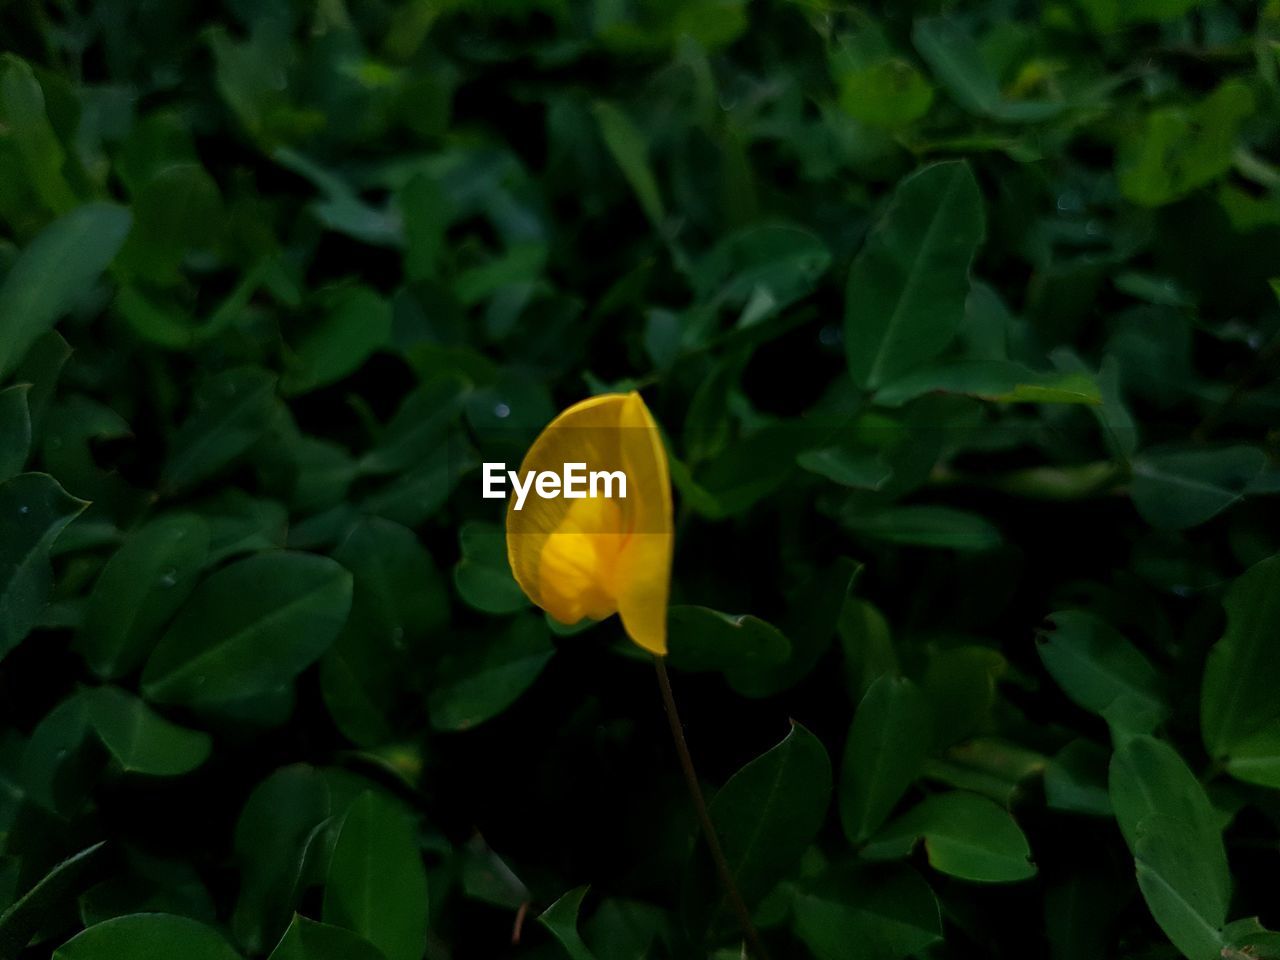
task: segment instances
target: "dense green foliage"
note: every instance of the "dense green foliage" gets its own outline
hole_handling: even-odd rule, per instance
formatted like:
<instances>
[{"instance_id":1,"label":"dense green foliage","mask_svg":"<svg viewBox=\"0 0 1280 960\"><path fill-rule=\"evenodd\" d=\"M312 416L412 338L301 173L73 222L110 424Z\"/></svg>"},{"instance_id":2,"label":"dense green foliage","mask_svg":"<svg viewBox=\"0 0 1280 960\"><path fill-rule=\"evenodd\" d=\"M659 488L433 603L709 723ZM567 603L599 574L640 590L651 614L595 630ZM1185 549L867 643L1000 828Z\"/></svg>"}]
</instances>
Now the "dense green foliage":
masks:
<instances>
[{"instance_id":1,"label":"dense green foliage","mask_svg":"<svg viewBox=\"0 0 1280 960\"><path fill-rule=\"evenodd\" d=\"M1280 5L1239 0L939 0L851 4L814 0L224 0L0 3L0 795L0 960L348 960L740 958L743 943L701 842L647 660L613 621L565 630L529 607L506 566L500 503L480 498L481 461L516 462L555 411L600 390L640 388L667 436L678 510L669 668L728 861L774 958L1280 958L1280 779L1280 130Z\"/></svg>"}]
</instances>

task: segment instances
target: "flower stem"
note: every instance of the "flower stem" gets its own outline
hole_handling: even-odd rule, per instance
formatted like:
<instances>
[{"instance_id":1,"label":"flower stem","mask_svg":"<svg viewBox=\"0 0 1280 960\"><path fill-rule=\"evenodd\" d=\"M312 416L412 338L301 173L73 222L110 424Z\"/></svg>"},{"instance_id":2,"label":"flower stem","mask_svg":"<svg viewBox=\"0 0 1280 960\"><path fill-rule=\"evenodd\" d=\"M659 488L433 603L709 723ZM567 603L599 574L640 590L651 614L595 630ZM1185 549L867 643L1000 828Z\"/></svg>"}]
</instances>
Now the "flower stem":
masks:
<instances>
[{"instance_id":1,"label":"flower stem","mask_svg":"<svg viewBox=\"0 0 1280 960\"><path fill-rule=\"evenodd\" d=\"M725 857L707 807L684 733L663 656L655 656L654 660L659 684L670 728L689 792L725 895L737 917L743 934L757 960L771 960L762 943Z\"/></svg>"}]
</instances>

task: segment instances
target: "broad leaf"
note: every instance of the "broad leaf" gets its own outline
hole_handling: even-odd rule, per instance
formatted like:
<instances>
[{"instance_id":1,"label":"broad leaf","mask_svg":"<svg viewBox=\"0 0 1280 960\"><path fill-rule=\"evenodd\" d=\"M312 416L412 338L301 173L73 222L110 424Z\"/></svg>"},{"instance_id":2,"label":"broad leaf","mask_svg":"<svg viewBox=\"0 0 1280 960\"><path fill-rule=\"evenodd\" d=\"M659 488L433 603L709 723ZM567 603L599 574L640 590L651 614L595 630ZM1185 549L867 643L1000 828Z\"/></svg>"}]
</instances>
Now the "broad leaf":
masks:
<instances>
[{"instance_id":1,"label":"broad leaf","mask_svg":"<svg viewBox=\"0 0 1280 960\"><path fill-rule=\"evenodd\" d=\"M845 333L846 354L853 380L864 389L876 390L937 356L954 338L964 314L969 287L969 268L984 234L983 200L967 163L947 162L928 166L901 181L886 211L853 264L846 292Z\"/></svg>"},{"instance_id":2,"label":"broad leaf","mask_svg":"<svg viewBox=\"0 0 1280 960\"><path fill-rule=\"evenodd\" d=\"M941 917L938 902L930 888L915 871L907 867L872 867L849 865L830 870L797 891L794 904L797 932L818 960L846 960L851 944L857 944L858 955L869 960L891 960L919 954L942 937Z\"/></svg>"},{"instance_id":3,"label":"broad leaf","mask_svg":"<svg viewBox=\"0 0 1280 960\"><path fill-rule=\"evenodd\" d=\"M195 514L176 514L158 518L132 534L106 564L88 600L84 625L77 638L77 647L97 676L110 679L130 673L144 661L163 628L191 594L210 550L209 524Z\"/></svg>"},{"instance_id":4,"label":"broad leaf","mask_svg":"<svg viewBox=\"0 0 1280 960\"><path fill-rule=\"evenodd\" d=\"M930 865L941 872L966 880L989 882L1013 882L1031 877L1036 873L1027 839L1012 816L993 801L969 792L956 791L931 796L888 825L864 848L863 855L872 860L896 858L907 855L918 840L923 839Z\"/></svg>"},{"instance_id":5,"label":"broad leaf","mask_svg":"<svg viewBox=\"0 0 1280 960\"><path fill-rule=\"evenodd\" d=\"M432 725L439 730L467 730L498 715L513 703L535 681L555 652L545 624L541 618L526 615L517 618L497 637L445 658L440 665L435 684L428 697L428 707Z\"/></svg>"},{"instance_id":6,"label":"broad leaf","mask_svg":"<svg viewBox=\"0 0 1280 960\"><path fill-rule=\"evenodd\" d=\"M1263 469L1266 459L1261 451L1254 447L1235 446L1222 449L1186 449L1170 448L1147 451L1134 457L1132 463L1134 476L1131 493L1134 505L1147 522L1158 528L1181 530L1204 523L1242 498L1248 485Z\"/></svg>"},{"instance_id":7,"label":"broad leaf","mask_svg":"<svg viewBox=\"0 0 1280 960\"><path fill-rule=\"evenodd\" d=\"M169 721L155 712L142 701L116 687L100 687L88 692L89 721L95 732L124 771L155 776L175 776L190 772L205 762L211 750L211 739L208 734L182 727Z\"/></svg>"},{"instance_id":8,"label":"broad leaf","mask_svg":"<svg viewBox=\"0 0 1280 960\"><path fill-rule=\"evenodd\" d=\"M34 342L88 294L119 249L130 227L131 217L126 209L111 204L95 203L79 207L48 226L28 245L0 283L0 379L12 371L22 359Z\"/></svg>"},{"instance_id":9,"label":"broad leaf","mask_svg":"<svg viewBox=\"0 0 1280 960\"><path fill-rule=\"evenodd\" d=\"M1168 716L1169 710L1161 679L1147 658L1120 633L1098 618L1083 611L1061 611L1050 616L1046 627L1039 634L1038 652L1046 668L1071 699L1080 706L1101 716L1126 731L1147 734Z\"/></svg>"},{"instance_id":10,"label":"broad leaf","mask_svg":"<svg viewBox=\"0 0 1280 960\"><path fill-rule=\"evenodd\" d=\"M859 705L849 732L842 763L839 798L841 818L846 835L855 845L868 839L884 821L918 774L931 745L933 723L928 704L918 688L908 679L887 674L872 684Z\"/></svg>"},{"instance_id":11,"label":"broad leaf","mask_svg":"<svg viewBox=\"0 0 1280 960\"><path fill-rule=\"evenodd\" d=\"M23 640L35 626L48 600L52 584L52 572L49 559L50 548L67 525L85 508L86 504L67 494L53 478L45 474L25 473L0 484L0 657Z\"/></svg>"},{"instance_id":12,"label":"broad leaf","mask_svg":"<svg viewBox=\"0 0 1280 960\"><path fill-rule=\"evenodd\" d=\"M324 922L352 930L377 947L388 960L420 960L424 952L428 919L427 878L418 847L415 825L398 805L373 791L364 793L349 808L337 835L325 883Z\"/></svg>"},{"instance_id":13,"label":"broad leaf","mask_svg":"<svg viewBox=\"0 0 1280 960\"><path fill-rule=\"evenodd\" d=\"M158 960L171 957L181 957L185 960L241 960L240 955L212 928L189 918L163 914L137 914L112 919L86 929L61 946L53 954L54 960Z\"/></svg>"},{"instance_id":14,"label":"broad leaf","mask_svg":"<svg viewBox=\"0 0 1280 960\"><path fill-rule=\"evenodd\" d=\"M142 691L148 698L162 703L213 704L267 692L287 682L321 656L337 636L347 619L352 599L352 576L329 558L281 551L247 558L217 572L197 588L153 651L142 674Z\"/></svg>"},{"instance_id":15,"label":"broad leaf","mask_svg":"<svg viewBox=\"0 0 1280 960\"><path fill-rule=\"evenodd\" d=\"M1280 703L1274 693L1280 686L1280 659L1275 648L1280 629L1280 555L1255 564L1233 582L1224 600L1227 617L1226 632L1207 657L1201 696L1201 722L1204 744L1212 756L1225 761L1233 774L1247 781L1271 784L1275 778L1266 759L1276 744L1276 727L1280 720Z\"/></svg>"}]
</instances>

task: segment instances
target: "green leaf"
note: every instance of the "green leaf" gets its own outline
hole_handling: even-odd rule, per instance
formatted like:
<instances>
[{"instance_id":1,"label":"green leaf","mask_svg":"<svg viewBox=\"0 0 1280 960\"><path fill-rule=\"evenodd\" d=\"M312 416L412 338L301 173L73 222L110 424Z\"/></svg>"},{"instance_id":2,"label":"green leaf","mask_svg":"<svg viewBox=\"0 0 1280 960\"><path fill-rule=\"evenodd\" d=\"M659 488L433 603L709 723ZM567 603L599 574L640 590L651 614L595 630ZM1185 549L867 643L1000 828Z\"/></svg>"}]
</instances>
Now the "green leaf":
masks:
<instances>
[{"instance_id":1,"label":"green leaf","mask_svg":"<svg viewBox=\"0 0 1280 960\"><path fill-rule=\"evenodd\" d=\"M857 945L858 956L867 960L891 960L920 954L943 937L939 905L931 889L914 870L904 867L871 867L853 864L834 868L812 882L804 884L796 894L793 907L797 934L819 960L847 960L851 943Z\"/></svg>"},{"instance_id":2,"label":"green leaf","mask_svg":"<svg viewBox=\"0 0 1280 960\"><path fill-rule=\"evenodd\" d=\"M839 76L839 104L844 111L856 119L873 127L895 129L909 125L927 114L933 100L934 92L928 82L913 65L899 58L890 57L860 66Z\"/></svg>"},{"instance_id":3,"label":"green leaf","mask_svg":"<svg viewBox=\"0 0 1280 960\"><path fill-rule=\"evenodd\" d=\"M375 946L363 938L343 928L310 920L300 915L295 915L284 936L272 952L267 960L386 960L382 952Z\"/></svg>"},{"instance_id":4,"label":"green leaf","mask_svg":"<svg viewBox=\"0 0 1280 960\"><path fill-rule=\"evenodd\" d=\"M1244 446L1234 446L1218 449L1192 449L1164 448L1145 451L1132 459L1133 478L1131 494L1134 505L1145 521L1157 528L1179 530L1202 524L1243 498L1246 488L1265 466L1266 458L1260 449Z\"/></svg>"},{"instance_id":5,"label":"green leaf","mask_svg":"<svg viewBox=\"0 0 1280 960\"><path fill-rule=\"evenodd\" d=\"M1239 780L1272 788L1280 789L1280 717L1235 741L1226 762L1227 770Z\"/></svg>"},{"instance_id":6,"label":"green leaf","mask_svg":"<svg viewBox=\"0 0 1280 960\"><path fill-rule=\"evenodd\" d=\"M583 899L589 890L589 886L582 886L566 893L559 898L538 917L538 921L552 933L560 943L571 960L596 960L595 956L583 941L578 931L578 917Z\"/></svg>"},{"instance_id":7,"label":"green leaf","mask_svg":"<svg viewBox=\"0 0 1280 960\"><path fill-rule=\"evenodd\" d=\"M1094 378L1079 372L1037 372L1015 362L998 360L967 360L936 363L917 370L888 384L876 394L875 401L880 406L897 407L926 393L937 392L970 396L997 403L1085 404L1095 406L1103 403L1099 387Z\"/></svg>"},{"instance_id":8,"label":"green leaf","mask_svg":"<svg viewBox=\"0 0 1280 960\"><path fill-rule=\"evenodd\" d=\"M933 721L928 704L918 688L908 679L886 674L873 683L860 703L850 728L842 763L840 787L840 813L846 836L855 844L863 843L883 823L918 774L931 745Z\"/></svg>"},{"instance_id":9,"label":"green leaf","mask_svg":"<svg viewBox=\"0 0 1280 960\"><path fill-rule=\"evenodd\" d=\"M1201 696L1201 724L1204 743L1211 756L1226 762L1231 773L1247 781L1269 783L1276 778L1265 758L1276 741L1275 726L1280 720L1280 705L1274 693L1280 686L1280 659L1276 655L1276 638L1280 633L1280 555L1256 563L1234 581L1223 600L1228 624L1220 641L1210 651L1205 666Z\"/></svg>"},{"instance_id":10,"label":"green leaf","mask_svg":"<svg viewBox=\"0 0 1280 960\"><path fill-rule=\"evenodd\" d=\"M1199 4L1202 0L1081 0L1081 8L1085 11L1096 30L1102 33L1111 33L1128 24L1146 21L1162 21L1171 20L1182 16Z\"/></svg>"},{"instance_id":11,"label":"green leaf","mask_svg":"<svg viewBox=\"0 0 1280 960\"><path fill-rule=\"evenodd\" d=\"M1109 817L1113 815L1108 789L1107 774L1109 751L1087 740L1075 738L1049 760L1044 770L1044 787L1047 806L1051 809Z\"/></svg>"},{"instance_id":12,"label":"green leaf","mask_svg":"<svg viewBox=\"0 0 1280 960\"><path fill-rule=\"evenodd\" d=\"M1202 101L1188 107L1179 106L1159 107L1147 116L1141 129L1125 138L1118 149L1117 174L1121 190L1128 199L1145 206L1157 206L1169 203L1226 173L1231 168L1241 124L1256 109L1253 94L1243 82L1232 80L1223 84Z\"/></svg>"},{"instance_id":13,"label":"green leaf","mask_svg":"<svg viewBox=\"0 0 1280 960\"><path fill-rule=\"evenodd\" d=\"M872 860L905 857L918 841L923 839L930 865L941 872L966 880L985 882L1013 882L1031 877L1036 873L1026 838L1012 816L995 802L973 793L956 791L932 795L885 827L863 850L863 856Z\"/></svg>"},{"instance_id":14,"label":"green leaf","mask_svg":"<svg viewBox=\"0 0 1280 960\"><path fill-rule=\"evenodd\" d=\"M213 704L265 693L287 682L321 656L341 630L352 606L352 575L327 557L280 551L251 557L219 570L197 588L151 654L142 675L142 691L147 698L164 703Z\"/></svg>"},{"instance_id":15,"label":"green leaf","mask_svg":"<svg viewBox=\"0 0 1280 960\"><path fill-rule=\"evenodd\" d=\"M365 792L349 808L337 836L325 884L323 917L326 923L350 929L376 946L388 960L420 960L424 952L428 920L428 895L427 878L418 847L415 825L398 805L376 792Z\"/></svg>"},{"instance_id":16,"label":"green leaf","mask_svg":"<svg viewBox=\"0 0 1280 960\"><path fill-rule=\"evenodd\" d=\"M0 57L0 125L4 126L22 161L25 177L47 210L59 214L69 211L76 203L76 197L63 172L67 157L47 114L45 94L31 67L23 60L9 52ZM0 374L5 364L0 360Z\"/></svg>"},{"instance_id":17,"label":"green leaf","mask_svg":"<svg viewBox=\"0 0 1280 960\"><path fill-rule=\"evenodd\" d=\"M790 643L790 655L781 663L761 663L733 668L726 674L730 684L737 692L750 697L772 696L798 683L817 666L835 638L841 612L863 568L846 557L838 557L800 585L788 600L788 608L780 630Z\"/></svg>"},{"instance_id":18,"label":"green leaf","mask_svg":"<svg viewBox=\"0 0 1280 960\"><path fill-rule=\"evenodd\" d=\"M1213 871L1207 869L1200 858L1204 852L1178 821L1155 814L1139 825L1137 843L1134 852L1138 885L1154 917L1171 941L1190 960L1222 956L1225 939L1222 930L1226 916L1229 888L1223 889Z\"/></svg>"},{"instance_id":19,"label":"green leaf","mask_svg":"<svg viewBox=\"0 0 1280 960\"><path fill-rule=\"evenodd\" d=\"M448 603L441 578L431 558L411 530L372 516L358 522L334 551L334 557L355 577L351 612L343 631L321 661L320 677L322 695L337 727L352 741L365 747L387 742L391 734L391 715L399 700L411 653L448 619Z\"/></svg>"},{"instance_id":20,"label":"green leaf","mask_svg":"<svg viewBox=\"0 0 1280 960\"><path fill-rule=\"evenodd\" d=\"M35 626L47 603L53 582L49 556L52 545L64 529L88 505L66 493L55 479L45 474L24 473L0 484L0 656L4 655L24 639Z\"/></svg>"},{"instance_id":21,"label":"green leaf","mask_svg":"<svg viewBox=\"0 0 1280 960\"><path fill-rule=\"evenodd\" d=\"M32 425L27 399L31 388L29 384L20 384L0 391L0 484L21 472L29 455L32 436Z\"/></svg>"},{"instance_id":22,"label":"green leaf","mask_svg":"<svg viewBox=\"0 0 1280 960\"><path fill-rule=\"evenodd\" d=\"M24 250L0 284L0 378L11 372L23 358L34 342L86 296L118 251L130 227L130 214L125 208L105 203L92 203L77 208L46 227Z\"/></svg>"},{"instance_id":23,"label":"green leaf","mask_svg":"<svg viewBox=\"0 0 1280 960\"><path fill-rule=\"evenodd\" d=\"M693 268L691 276L698 302L715 310L731 307L740 310L737 326L743 328L758 324L810 293L831 264L831 253L821 238L810 231L789 223L767 223L734 232L717 243ZM730 362L728 366L735 374L738 364Z\"/></svg>"},{"instance_id":24,"label":"green leaf","mask_svg":"<svg viewBox=\"0 0 1280 960\"><path fill-rule=\"evenodd\" d=\"M136 914L112 919L86 929L64 944L53 953L54 960L158 960L162 958L181 957L185 960L241 960L240 955L212 928L189 918L163 914Z\"/></svg>"},{"instance_id":25,"label":"green leaf","mask_svg":"<svg viewBox=\"0 0 1280 960\"><path fill-rule=\"evenodd\" d=\"M790 641L774 626L750 615L729 615L705 607L676 605L670 608L668 615L669 662L677 669L690 672L709 671L724 671L743 668L765 668L785 662L792 651Z\"/></svg>"},{"instance_id":26,"label":"green leaf","mask_svg":"<svg viewBox=\"0 0 1280 960\"><path fill-rule=\"evenodd\" d=\"M189 417L173 438L167 463L161 478L161 486L170 491L185 490L216 474L242 456L270 427L274 416L276 378L264 370L254 367L243 367L224 372L208 379L197 390Z\"/></svg>"},{"instance_id":27,"label":"green leaf","mask_svg":"<svg viewBox=\"0 0 1280 960\"><path fill-rule=\"evenodd\" d=\"M129 536L103 569L89 597L83 626L76 639L77 648L97 675L105 679L118 678L134 671L145 659L167 622L180 608L195 587L209 553L210 535L208 524L195 514L175 514L159 517Z\"/></svg>"},{"instance_id":28,"label":"green leaf","mask_svg":"<svg viewBox=\"0 0 1280 960\"><path fill-rule=\"evenodd\" d=\"M955 337L964 314L971 263L985 232L982 197L967 163L954 161L928 165L900 182L886 211L853 264L846 292L845 329L846 355L855 384L874 391L939 355Z\"/></svg>"},{"instance_id":29,"label":"green leaf","mask_svg":"<svg viewBox=\"0 0 1280 960\"><path fill-rule=\"evenodd\" d=\"M512 574L508 557L504 530L500 526L473 521L462 524L458 534L462 556L453 573L454 584L459 594L468 605L485 613L500 615L518 612L529 606L527 598Z\"/></svg>"},{"instance_id":30,"label":"green leaf","mask_svg":"<svg viewBox=\"0 0 1280 960\"><path fill-rule=\"evenodd\" d=\"M179 776L200 767L208 757L211 749L211 739L208 734L178 726L156 713L142 701L116 687L99 687L88 692L89 721L95 732L125 772L156 776Z\"/></svg>"},{"instance_id":31,"label":"green leaf","mask_svg":"<svg viewBox=\"0 0 1280 960\"><path fill-rule=\"evenodd\" d=\"M832 786L831 764L823 744L800 724L794 722L788 735L778 744L737 771L713 798L708 808L731 873L745 901L755 903L792 869L805 849L812 842L826 817Z\"/></svg>"},{"instance_id":32,"label":"green leaf","mask_svg":"<svg viewBox=\"0 0 1280 960\"><path fill-rule=\"evenodd\" d=\"M444 658L439 667L435 684L428 696L428 705L432 726L440 730L465 731L502 713L532 685L555 652L545 624L541 618L527 615L515 618L501 634L488 642L471 644L464 650Z\"/></svg>"},{"instance_id":33,"label":"green leaf","mask_svg":"<svg viewBox=\"0 0 1280 960\"><path fill-rule=\"evenodd\" d=\"M359 369L374 352L387 344L392 328L392 310L390 302L368 287L355 286L335 291L326 301L322 318L296 341L288 370L282 382L282 391L287 395L301 394L338 381Z\"/></svg>"},{"instance_id":34,"label":"green leaf","mask_svg":"<svg viewBox=\"0 0 1280 960\"><path fill-rule=\"evenodd\" d=\"M68 900L84 893L113 869L115 859L112 848L104 841L93 845L59 862L0 915L0 949L6 957L16 956L28 946L39 931L58 919Z\"/></svg>"},{"instance_id":35,"label":"green leaf","mask_svg":"<svg viewBox=\"0 0 1280 960\"><path fill-rule=\"evenodd\" d=\"M601 101L594 104L594 113L606 146L636 195L644 212L653 225L660 226L666 217L662 196L648 159L648 144L646 138L627 115L615 105Z\"/></svg>"},{"instance_id":36,"label":"green leaf","mask_svg":"<svg viewBox=\"0 0 1280 960\"><path fill-rule=\"evenodd\" d=\"M999 531L982 516L946 507L922 505L890 507L867 511L857 507L846 510L842 517L844 525L860 536L893 544L971 551L986 551L998 546L1003 542Z\"/></svg>"},{"instance_id":37,"label":"green leaf","mask_svg":"<svg viewBox=\"0 0 1280 960\"><path fill-rule=\"evenodd\" d=\"M911 36L917 50L954 100L969 112L1007 122L1035 122L1049 119L1062 111L1064 103L1047 101L1006 100L1002 94L996 79L985 64L980 47L957 20L946 16L917 19Z\"/></svg>"},{"instance_id":38,"label":"green leaf","mask_svg":"<svg viewBox=\"0 0 1280 960\"><path fill-rule=\"evenodd\" d=\"M221 237L223 215L222 202L216 182L198 163L180 162L159 170L141 186L134 199L133 210L134 224L120 255L120 267L154 284L167 285L178 283L180 269L190 251L214 248Z\"/></svg>"},{"instance_id":39,"label":"green leaf","mask_svg":"<svg viewBox=\"0 0 1280 960\"><path fill-rule=\"evenodd\" d=\"M1221 932L1230 898L1231 880L1218 817L1201 785L1174 748L1151 737L1136 736L1123 743L1113 755L1110 768L1110 794L1118 824L1135 857L1138 882L1155 919L1178 948L1191 960L1218 956L1225 942Z\"/></svg>"},{"instance_id":40,"label":"green leaf","mask_svg":"<svg viewBox=\"0 0 1280 960\"><path fill-rule=\"evenodd\" d=\"M1114 628L1085 611L1061 611L1050 616L1046 627L1039 632L1037 650L1046 668L1070 698L1081 707L1102 716L1125 731L1148 734L1170 714L1162 679L1145 656Z\"/></svg>"},{"instance_id":41,"label":"green leaf","mask_svg":"<svg viewBox=\"0 0 1280 960\"><path fill-rule=\"evenodd\" d=\"M238 897L231 920L231 928L238 943L250 954L262 954L282 936L301 898L308 859L323 824L341 808L325 775L310 766L296 765L278 769L254 788L242 810L234 834L235 857L241 873Z\"/></svg>"}]
</instances>

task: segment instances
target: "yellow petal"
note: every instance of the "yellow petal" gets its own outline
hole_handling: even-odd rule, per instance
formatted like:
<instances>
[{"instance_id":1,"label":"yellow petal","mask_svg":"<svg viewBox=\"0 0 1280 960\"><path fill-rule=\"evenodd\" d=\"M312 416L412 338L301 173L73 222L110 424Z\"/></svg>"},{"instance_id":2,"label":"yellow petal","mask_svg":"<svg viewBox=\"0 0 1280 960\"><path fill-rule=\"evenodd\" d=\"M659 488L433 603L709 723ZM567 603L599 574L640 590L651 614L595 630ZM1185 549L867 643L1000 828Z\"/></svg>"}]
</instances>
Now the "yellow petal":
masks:
<instances>
[{"instance_id":1,"label":"yellow petal","mask_svg":"<svg viewBox=\"0 0 1280 960\"><path fill-rule=\"evenodd\" d=\"M546 470L561 475L567 463L584 463L586 472L621 471L626 477L626 497L604 497L603 483L586 499L542 498L531 490L520 511L515 509L515 497L509 499L507 515L507 550L515 578L530 600L561 622L574 623L586 617L598 620L619 612L626 632L638 645L656 654L666 654L666 622L673 540L672 505L668 464L658 428L638 393L595 396L566 410L551 422L530 448L519 470L520 478Z\"/></svg>"}]
</instances>

